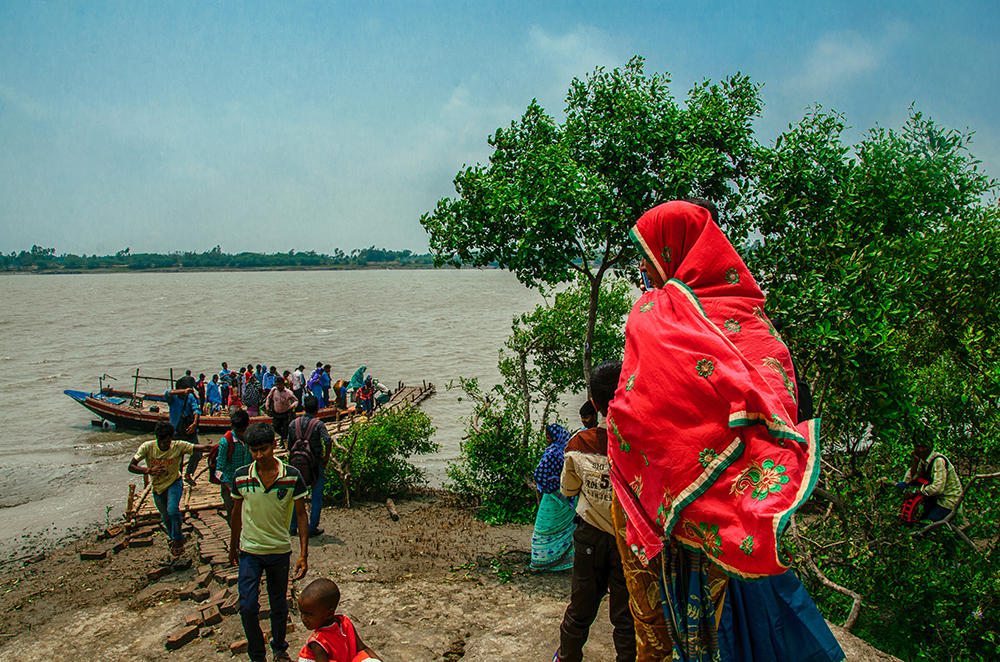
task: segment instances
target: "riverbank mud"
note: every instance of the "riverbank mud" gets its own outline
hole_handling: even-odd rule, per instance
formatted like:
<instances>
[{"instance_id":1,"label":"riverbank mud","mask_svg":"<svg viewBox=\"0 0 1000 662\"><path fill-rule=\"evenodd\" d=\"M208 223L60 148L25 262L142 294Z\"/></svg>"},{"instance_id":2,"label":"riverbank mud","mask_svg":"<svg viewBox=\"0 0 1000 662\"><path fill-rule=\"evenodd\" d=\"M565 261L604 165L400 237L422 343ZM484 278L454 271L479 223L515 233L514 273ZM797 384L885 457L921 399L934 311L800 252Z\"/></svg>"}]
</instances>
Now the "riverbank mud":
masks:
<instances>
[{"instance_id":1,"label":"riverbank mud","mask_svg":"<svg viewBox=\"0 0 1000 662\"><path fill-rule=\"evenodd\" d=\"M321 523L326 533L310 540L309 573L292 587L298 591L316 577L328 577L339 583L343 596L339 612L350 615L363 638L386 660L491 662L550 659L558 644L559 626L570 592L570 573L531 576L525 571L530 552L531 526L490 526L477 520L445 492L429 491L395 502L400 521L393 521L383 503L363 503L350 509L326 508ZM1 572L0 660L168 660L179 662L232 658L230 646L244 637L238 615L225 615L220 623L201 627L196 637L173 652L166 649L167 638L185 625L185 618L199 607L195 601L180 598L197 577L199 562L197 533L184 554L193 561L192 568L152 581L146 576L167 553L162 533L155 533L152 547L127 548L102 560L81 561L80 552L97 546L92 537L49 552L46 558ZM585 660L608 660L614 658L606 602L592 631ZM835 628L850 661L894 660ZM293 658L308 636L293 610L294 629L288 637ZM215 582L208 587L216 593L226 587Z\"/></svg>"}]
</instances>

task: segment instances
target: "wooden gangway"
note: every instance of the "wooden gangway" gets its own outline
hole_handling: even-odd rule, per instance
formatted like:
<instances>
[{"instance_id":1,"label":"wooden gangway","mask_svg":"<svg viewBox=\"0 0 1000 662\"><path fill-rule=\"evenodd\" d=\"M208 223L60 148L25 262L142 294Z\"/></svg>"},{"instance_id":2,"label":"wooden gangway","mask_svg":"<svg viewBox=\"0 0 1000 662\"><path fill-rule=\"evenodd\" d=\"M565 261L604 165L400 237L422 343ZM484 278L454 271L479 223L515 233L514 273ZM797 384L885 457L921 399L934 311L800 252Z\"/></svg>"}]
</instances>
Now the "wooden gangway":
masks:
<instances>
[{"instance_id":1,"label":"wooden gangway","mask_svg":"<svg viewBox=\"0 0 1000 662\"><path fill-rule=\"evenodd\" d=\"M200 465L195 475L196 487L185 485L181 501L181 514L198 512L202 510L223 508L219 485L209 482L207 456ZM150 495L151 483L144 474L144 486L140 491L136 484L130 484L125 521L133 525L160 518ZM393 392L389 401L377 407L373 413L376 417L403 407L418 405L435 393L435 385L424 381L421 385L413 386L402 384ZM357 421L358 415L353 412L349 415L325 424L332 438L336 441L348 432L352 424ZM287 455L287 451L280 451L276 454L280 457Z\"/></svg>"}]
</instances>

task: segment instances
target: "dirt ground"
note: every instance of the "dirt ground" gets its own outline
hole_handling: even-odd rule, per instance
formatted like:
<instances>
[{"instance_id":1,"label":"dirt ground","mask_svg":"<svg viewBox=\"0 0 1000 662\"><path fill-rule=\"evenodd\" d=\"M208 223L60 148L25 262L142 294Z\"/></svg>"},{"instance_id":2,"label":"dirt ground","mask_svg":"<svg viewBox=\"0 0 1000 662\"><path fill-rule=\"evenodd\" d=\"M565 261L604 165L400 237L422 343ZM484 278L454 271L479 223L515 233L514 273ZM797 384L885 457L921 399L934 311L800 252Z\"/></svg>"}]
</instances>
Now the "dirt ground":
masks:
<instances>
[{"instance_id":1,"label":"dirt ground","mask_svg":"<svg viewBox=\"0 0 1000 662\"><path fill-rule=\"evenodd\" d=\"M445 493L430 492L397 502L400 520L393 523L384 504L363 503L350 509L328 508L323 513L324 534L310 540L309 573L293 585L298 590L316 577L331 577L343 591L340 611L351 617L364 640L387 661L453 661L477 662L549 660L558 645L559 624L571 589L569 572L531 577L525 571L530 549L531 527L485 525ZM150 582L146 575L167 552L164 537L157 533L152 548L128 548L102 561L80 561L79 550L94 546L93 538L49 552L44 560L0 571L0 662L39 660L192 660L231 659L230 644L244 637L238 615L225 617L219 625L201 628L198 638L173 652L164 649L168 635L184 625L185 615L198 608L194 602L177 598L194 577L194 568ZM606 601L585 650L586 661L614 659ZM894 660L835 627L850 661ZM293 660L307 636L293 610L294 631L287 635ZM198 545L189 544L186 555L195 558Z\"/></svg>"}]
</instances>

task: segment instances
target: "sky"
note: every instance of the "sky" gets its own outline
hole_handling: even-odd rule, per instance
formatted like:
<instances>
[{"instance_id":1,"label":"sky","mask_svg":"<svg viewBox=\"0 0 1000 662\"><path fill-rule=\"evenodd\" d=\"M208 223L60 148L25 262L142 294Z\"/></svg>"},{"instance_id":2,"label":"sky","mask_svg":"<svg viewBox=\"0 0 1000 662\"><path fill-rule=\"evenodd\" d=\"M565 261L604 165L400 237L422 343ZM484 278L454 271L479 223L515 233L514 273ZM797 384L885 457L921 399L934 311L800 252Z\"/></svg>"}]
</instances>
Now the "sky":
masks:
<instances>
[{"instance_id":1,"label":"sky","mask_svg":"<svg viewBox=\"0 0 1000 662\"><path fill-rule=\"evenodd\" d=\"M620 67L636 54L646 58L646 73L670 73L673 96L682 99L693 84L742 72L763 85L764 112L754 125L758 140L767 145L814 104L846 114L851 144L873 126L899 129L912 106L947 128L976 131L971 150L991 177L1000 174L1000 4L994 1L684 2L560 2L339 2L125 2L38 2L0 0L0 252L52 246L58 254L109 254L128 247L134 252L206 251L219 244L224 252L344 251L371 246L427 252L427 237L418 220L442 198L454 196L453 178L464 166L488 162L490 134L520 117L533 98L559 119L570 82L601 67Z\"/></svg>"}]
</instances>

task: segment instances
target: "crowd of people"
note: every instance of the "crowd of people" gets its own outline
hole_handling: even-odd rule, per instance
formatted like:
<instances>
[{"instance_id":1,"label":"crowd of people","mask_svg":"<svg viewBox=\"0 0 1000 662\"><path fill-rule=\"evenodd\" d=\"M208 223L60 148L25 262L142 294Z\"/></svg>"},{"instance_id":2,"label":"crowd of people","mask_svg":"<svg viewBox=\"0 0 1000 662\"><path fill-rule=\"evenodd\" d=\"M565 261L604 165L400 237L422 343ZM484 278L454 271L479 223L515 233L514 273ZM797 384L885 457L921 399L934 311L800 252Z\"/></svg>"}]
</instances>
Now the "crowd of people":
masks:
<instances>
[{"instance_id":1,"label":"crowd of people","mask_svg":"<svg viewBox=\"0 0 1000 662\"><path fill-rule=\"evenodd\" d=\"M352 399L368 415L379 402L387 400L392 391L369 375L365 376L365 366L361 366L351 379L332 380L330 364L319 361L307 377L305 365L299 365L293 370L279 371L277 367L257 364L230 370L227 362L221 362L221 370L209 379L202 372L195 381L190 369L176 384L176 389L193 388L200 412L206 416L228 410L245 409L252 418L265 413L273 417L276 413L288 416L284 403L294 396L298 403L294 411L302 411L303 394L310 393L318 399L320 408L335 406L345 410ZM279 397L276 402L275 389Z\"/></svg>"},{"instance_id":2,"label":"crowd of people","mask_svg":"<svg viewBox=\"0 0 1000 662\"><path fill-rule=\"evenodd\" d=\"M218 484L231 529L230 562L239 567L240 612L251 660L265 660L266 644L258 619L260 586L265 577L270 602L271 648L276 662L290 660L285 637L288 609L286 597L290 571L291 539L299 539L300 553L292 580L304 577L308 567L308 541L324 532L319 526L327 467L333 443L326 427L317 416L320 408L335 405L345 410L350 393L364 412L370 415L380 394L386 401L392 393L359 368L350 380L331 381L331 365L320 362L307 378L302 365L280 374L275 366L253 366L230 371L226 361L209 382L202 373L196 382L189 369L164 396L169 408L169 420L156 423L155 438L142 444L127 466L130 472L150 476L152 497L167 535L171 563L182 556L185 542L180 505L184 482L195 487L195 471L204 454L210 452L211 482ZM376 658L347 617L335 614L340 592L332 581L320 578L305 588L298 602L303 624L313 632L297 659L350 662ZM197 431L201 415L216 414L227 405L231 427L216 445L200 444ZM287 463L274 455L279 445L289 450ZM251 423L251 416L270 415L272 423Z\"/></svg>"}]
</instances>

